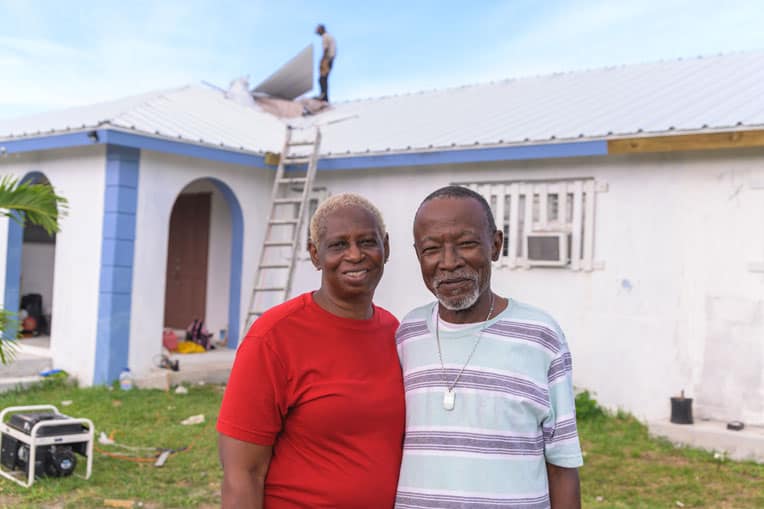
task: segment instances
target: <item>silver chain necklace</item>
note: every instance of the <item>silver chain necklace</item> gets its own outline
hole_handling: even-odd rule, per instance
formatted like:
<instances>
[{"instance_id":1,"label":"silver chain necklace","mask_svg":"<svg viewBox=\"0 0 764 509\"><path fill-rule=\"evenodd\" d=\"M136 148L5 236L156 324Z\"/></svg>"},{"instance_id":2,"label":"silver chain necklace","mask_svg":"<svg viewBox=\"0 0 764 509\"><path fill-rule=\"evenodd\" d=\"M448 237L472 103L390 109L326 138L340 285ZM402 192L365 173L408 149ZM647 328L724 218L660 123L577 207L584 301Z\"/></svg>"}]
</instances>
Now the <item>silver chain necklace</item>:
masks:
<instances>
[{"instance_id":1,"label":"silver chain necklace","mask_svg":"<svg viewBox=\"0 0 764 509\"><path fill-rule=\"evenodd\" d=\"M454 409L455 403L455 387L472 358L482 337L485 327L480 330L470 353L466 361L450 386L447 380L443 359L439 336L439 323L440 319L438 310L436 314L435 325L435 333L439 359L440 361L442 378L446 388L443 399L443 406L445 410L450 411ZM491 302L488 314L484 321L488 321L494 311L495 297L491 292Z\"/></svg>"}]
</instances>

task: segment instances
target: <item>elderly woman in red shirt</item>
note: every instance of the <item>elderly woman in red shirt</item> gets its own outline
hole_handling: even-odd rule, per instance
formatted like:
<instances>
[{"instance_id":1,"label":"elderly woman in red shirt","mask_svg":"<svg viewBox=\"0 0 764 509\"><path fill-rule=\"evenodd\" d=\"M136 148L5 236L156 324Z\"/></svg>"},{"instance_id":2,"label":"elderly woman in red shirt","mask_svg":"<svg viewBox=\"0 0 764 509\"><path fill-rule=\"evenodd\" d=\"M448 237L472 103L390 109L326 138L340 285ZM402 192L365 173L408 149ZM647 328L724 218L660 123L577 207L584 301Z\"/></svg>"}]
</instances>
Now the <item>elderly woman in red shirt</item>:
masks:
<instances>
[{"instance_id":1,"label":"elderly woman in red shirt","mask_svg":"<svg viewBox=\"0 0 764 509\"><path fill-rule=\"evenodd\" d=\"M217 427L220 433L219 448L224 474L222 493L224 509L249 508L285 509L290 508L389 508L393 506L400 462L404 420L403 383L393 337L399 322L387 311L373 304L373 297L389 255L389 241L380 212L359 194L340 194L327 199L318 209L311 220L310 256L315 267L323 273L319 290L304 294L275 307L256 320L239 349L222 404Z\"/></svg>"}]
</instances>

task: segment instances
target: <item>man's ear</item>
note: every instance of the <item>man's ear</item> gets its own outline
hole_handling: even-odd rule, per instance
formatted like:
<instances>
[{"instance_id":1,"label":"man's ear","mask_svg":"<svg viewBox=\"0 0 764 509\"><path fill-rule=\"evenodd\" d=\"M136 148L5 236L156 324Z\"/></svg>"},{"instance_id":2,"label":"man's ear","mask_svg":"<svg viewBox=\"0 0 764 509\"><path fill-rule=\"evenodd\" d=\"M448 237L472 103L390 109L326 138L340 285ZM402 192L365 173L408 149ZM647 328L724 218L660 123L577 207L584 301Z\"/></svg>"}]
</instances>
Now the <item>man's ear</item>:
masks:
<instances>
[{"instance_id":1,"label":"man's ear","mask_svg":"<svg viewBox=\"0 0 764 509\"><path fill-rule=\"evenodd\" d=\"M308 244L308 249L312 263L317 270L321 270L321 268L318 256L318 248L312 240Z\"/></svg>"},{"instance_id":2,"label":"man's ear","mask_svg":"<svg viewBox=\"0 0 764 509\"><path fill-rule=\"evenodd\" d=\"M390 250L389 235L390 234L386 233L385 234L383 242L383 246L385 254L384 259L384 261L386 264L390 257Z\"/></svg>"},{"instance_id":3,"label":"man's ear","mask_svg":"<svg viewBox=\"0 0 764 509\"><path fill-rule=\"evenodd\" d=\"M502 230L497 229L493 234L492 243L492 253L491 258L494 262L498 260L503 250L504 242L504 238Z\"/></svg>"}]
</instances>

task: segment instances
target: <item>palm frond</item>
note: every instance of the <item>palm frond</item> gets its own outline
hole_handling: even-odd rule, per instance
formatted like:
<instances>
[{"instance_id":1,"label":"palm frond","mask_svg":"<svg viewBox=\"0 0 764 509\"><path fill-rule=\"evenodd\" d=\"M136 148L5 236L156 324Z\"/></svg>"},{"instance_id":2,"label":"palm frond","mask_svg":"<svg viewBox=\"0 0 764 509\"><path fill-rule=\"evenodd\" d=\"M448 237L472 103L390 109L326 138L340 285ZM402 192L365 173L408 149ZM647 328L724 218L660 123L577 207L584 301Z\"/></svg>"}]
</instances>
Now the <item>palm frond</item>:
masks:
<instances>
[{"instance_id":1,"label":"palm frond","mask_svg":"<svg viewBox=\"0 0 764 509\"><path fill-rule=\"evenodd\" d=\"M15 357L18 347L16 337L10 335L8 331L18 331L18 322L14 313L0 308L0 362L4 365L10 363Z\"/></svg>"},{"instance_id":2,"label":"palm frond","mask_svg":"<svg viewBox=\"0 0 764 509\"><path fill-rule=\"evenodd\" d=\"M28 221L42 227L50 234L60 231L59 219L67 213L68 203L66 199L56 194L53 188L47 184L19 183L18 179L10 176L5 176L0 181L0 214L10 217L18 221Z\"/></svg>"}]
</instances>

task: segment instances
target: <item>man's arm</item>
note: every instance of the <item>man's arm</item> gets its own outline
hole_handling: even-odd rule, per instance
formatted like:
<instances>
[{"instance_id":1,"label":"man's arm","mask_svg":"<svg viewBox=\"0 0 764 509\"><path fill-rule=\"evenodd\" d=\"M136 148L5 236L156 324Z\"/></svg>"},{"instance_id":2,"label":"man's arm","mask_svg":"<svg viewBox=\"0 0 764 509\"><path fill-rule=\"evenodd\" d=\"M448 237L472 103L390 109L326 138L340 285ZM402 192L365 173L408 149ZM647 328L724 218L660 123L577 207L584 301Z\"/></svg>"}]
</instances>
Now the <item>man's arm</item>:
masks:
<instances>
[{"instance_id":1,"label":"man's arm","mask_svg":"<svg viewBox=\"0 0 764 509\"><path fill-rule=\"evenodd\" d=\"M223 467L222 500L222 509L263 509L264 484L272 453L272 446L263 446L242 441L220 434L218 444L220 460Z\"/></svg>"},{"instance_id":2,"label":"man's arm","mask_svg":"<svg viewBox=\"0 0 764 509\"><path fill-rule=\"evenodd\" d=\"M552 509L581 509L579 477L577 468L566 468L547 463L547 469L549 488L549 492Z\"/></svg>"}]
</instances>

